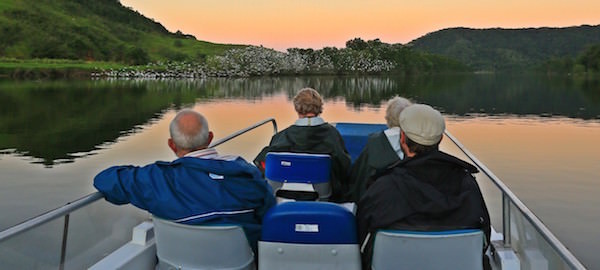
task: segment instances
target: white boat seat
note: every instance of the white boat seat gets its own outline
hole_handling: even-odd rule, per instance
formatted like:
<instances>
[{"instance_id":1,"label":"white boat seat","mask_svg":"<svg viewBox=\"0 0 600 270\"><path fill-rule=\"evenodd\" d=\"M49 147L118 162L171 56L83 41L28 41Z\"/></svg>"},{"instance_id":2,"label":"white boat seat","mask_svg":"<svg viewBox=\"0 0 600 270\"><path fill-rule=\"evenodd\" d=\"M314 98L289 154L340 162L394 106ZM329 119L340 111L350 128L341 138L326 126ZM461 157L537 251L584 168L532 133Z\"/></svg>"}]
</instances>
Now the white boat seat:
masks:
<instances>
[{"instance_id":1,"label":"white boat seat","mask_svg":"<svg viewBox=\"0 0 600 270\"><path fill-rule=\"evenodd\" d=\"M219 269L238 270L255 269L253 252L240 225L221 225L217 226L209 225L189 225L181 224L154 217L153 216L156 239L157 256L159 261L158 269Z\"/></svg>"},{"instance_id":2,"label":"white boat seat","mask_svg":"<svg viewBox=\"0 0 600 270\"><path fill-rule=\"evenodd\" d=\"M263 220L262 235L258 245L259 255L258 263L261 270L300 270L323 269L356 270L361 269L359 245L357 239L355 216L345 207L330 202L297 202L287 202L276 205L267 212Z\"/></svg>"},{"instance_id":3,"label":"white boat seat","mask_svg":"<svg viewBox=\"0 0 600 270\"><path fill-rule=\"evenodd\" d=\"M331 167L331 159L329 155L323 154L294 153L284 152L270 152L266 154L265 169L265 176L272 188L279 202L291 200L302 201L312 201L316 200L323 201L327 201L331 195L330 179Z\"/></svg>"},{"instance_id":4,"label":"white boat seat","mask_svg":"<svg viewBox=\"0 0 600 270\"><path fill-rule=\"evenodd\" d=\"M374 270L399 269L424 269L422 270L447 269L478 270L483 269L482 255L483 253L484 236L482 230L471 229L467 230L456 230L435 232L383 230L378 231L375 237L371 267Z\"/></svg>"}]
</instances>

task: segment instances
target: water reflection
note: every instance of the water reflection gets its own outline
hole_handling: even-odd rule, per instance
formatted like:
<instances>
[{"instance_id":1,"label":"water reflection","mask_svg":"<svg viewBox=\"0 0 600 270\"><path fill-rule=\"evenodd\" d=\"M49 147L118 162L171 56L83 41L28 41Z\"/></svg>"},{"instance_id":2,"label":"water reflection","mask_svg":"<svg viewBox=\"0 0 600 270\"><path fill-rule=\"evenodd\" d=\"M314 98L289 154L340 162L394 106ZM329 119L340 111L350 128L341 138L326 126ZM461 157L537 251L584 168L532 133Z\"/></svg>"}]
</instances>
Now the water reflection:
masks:
<instances>
[{"instance_id":1,"label":"water reflection","mask_svg":"<svg viewBox=\"0 0 600 270\"><path fill-rule=\"evenodd\" d=\"M583 119L600 119L600 83L596 80L505 75L453 75L451 76L415 77L299 77L154 81L137 80L53 81L0 81L0 154L23 155L47 166L67 162L93 153L92 151L116 140L124 134L136 132L140 128L151 123L167 109L188 106L202 100L235 99L256 100L282 93L291 98L298 89L309 86L319 90L326 99L345 100L347 106L359 111L362 107L376 107L395 95L401 95L436 106L446 113L460 116L483 115L511 115L560 116Z\"/></svg>"}]
</instances>

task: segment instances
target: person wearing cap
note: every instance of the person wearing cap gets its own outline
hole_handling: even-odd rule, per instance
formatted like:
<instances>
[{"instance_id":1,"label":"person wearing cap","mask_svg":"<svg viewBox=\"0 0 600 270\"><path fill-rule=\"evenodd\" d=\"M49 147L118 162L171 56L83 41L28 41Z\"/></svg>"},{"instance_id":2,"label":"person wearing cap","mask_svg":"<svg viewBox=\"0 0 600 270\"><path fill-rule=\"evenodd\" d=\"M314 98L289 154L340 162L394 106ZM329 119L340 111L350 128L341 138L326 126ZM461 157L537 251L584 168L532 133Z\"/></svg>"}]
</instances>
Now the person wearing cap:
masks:
<instances>
[{"instance_id":1,"label":"person wearing cap","mask_svg":"<svg viewBox=\"0 0 600 270\"><path fill-rule=\"evenodd\" d=\"M273 136L268 146L262 149L254 160L254 164L264 172L266 155L269 152L287 152L321 154L328 154L331 158L331 173L330 182L332 193L328 201L337 202L341 202L343 195L347 189L348 174L351 163L351 159L345 146L342 137L336 128L326 122L319 116L323 110L323 99L317 91L311 88L305 88L300 90L293 99L294 107L299 119L291 126L279 132Z\"/></svg>"},{"instance_id":2,"label":"person wearing cap","mask_svg":"<svg viewBox=\"0 0 600 270\"><path fill-rule=\"evenodd\" d=\"M357 202L364 193L369 185L375 180L374 177L377 172L385 169L392 164L404 158L404 154L400 146L400 137L399 116L403 109L412 104L410 100L397 96L388 101L387 105L385 118L388 129L369 135L366 145L352 166L350 176L349 187L344 199L350 202Z\"/></svg>"},{"instance_id":3,"label":"person wearing cap","mask_svg":"<svg viewBox=\"0 0 600 270\"><path fill-rule=\"evenodd\" d=\"M399 117L400 129L400 144L406 158L394 164L372 184L358 202L357 217L359 239L363 245L363 265L369 266L372 254L373 239L377 230L386 229L429 231L438 231L454 229L481 229L486 237L484 252L490 238L490 218L481 192L473 175L477 170L474 166L439 150L439 145L445 129L445 121L440 112L427 105L421 104L414 104L403 110Z\"/></svg>"}]
</instances>

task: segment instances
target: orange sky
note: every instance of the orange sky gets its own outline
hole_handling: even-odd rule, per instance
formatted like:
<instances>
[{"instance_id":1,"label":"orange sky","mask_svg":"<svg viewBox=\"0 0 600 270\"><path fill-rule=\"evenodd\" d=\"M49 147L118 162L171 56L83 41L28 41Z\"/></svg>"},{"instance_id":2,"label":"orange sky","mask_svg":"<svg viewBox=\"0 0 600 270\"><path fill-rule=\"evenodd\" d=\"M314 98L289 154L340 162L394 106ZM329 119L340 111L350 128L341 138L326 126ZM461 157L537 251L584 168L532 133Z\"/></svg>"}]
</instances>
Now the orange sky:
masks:
<instances>
[{"instance_id":1,"label":"orange sky","mask_svg":"<svg viewBox=\"0 0 600 270\"><path fill-rule=\"evenodd\" d=\"M445 28L461 26L475 28L500 27L504 28L577 26L584 24L595 25L600 24L600 1L594 0L452 0L426 0L412 1L390 0L197 0L121 0L122 4L129 7L161 23L168 29L172 31L180 30L185 33L195 35L198 39L219 43L252 44L283 50L290 47L311 48L319 49L326 46L344 47L346 41L355 37L360 37L366 40L377 38L389 43L406 43L427 33Z\"/></svg>"}]
</instances>

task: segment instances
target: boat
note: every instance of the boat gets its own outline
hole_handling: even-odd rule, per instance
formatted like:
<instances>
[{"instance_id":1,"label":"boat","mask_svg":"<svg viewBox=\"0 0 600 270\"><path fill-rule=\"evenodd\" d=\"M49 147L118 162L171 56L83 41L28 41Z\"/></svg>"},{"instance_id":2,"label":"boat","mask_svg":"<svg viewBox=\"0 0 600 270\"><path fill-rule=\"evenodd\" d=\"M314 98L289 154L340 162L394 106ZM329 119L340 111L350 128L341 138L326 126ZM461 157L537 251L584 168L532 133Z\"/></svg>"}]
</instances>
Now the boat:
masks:
<instances>
[{"instance_id":1,"label":"boat","mask_svg":"<svg viewBox=\"0 0 600 270\"><path fill-rule=\"evenodd\" d=\"M156 238L163 237L156 234L157 224L152 222L149 214L130 205L116 206L105 201L99 192L95 192L0 232L0 268L14 269L154 269L157 264ZM480 171L476 176L486 202L492 222L492 234L490 247L486 253L493 269L587 269L519 199L510 189L452 135L447 131L441 145L442 150L474 164ZM336 127L340 132L354 161L366 142L368 134L386 128L381 124L349 123L335 123ZM277 133L277 123L272 117L242 129L212 143L209 147L216 147L261 126L272 124L273 132ZM317 269L360 269L360 261L356 262L356 256L343 257L345 248L335 248L329 254L343 259L345 264L332 268L317 265ZM294 270L293 262L279 261L268 267L259 262L258 269L276 269L282 265ZM297 211L306 208L300 201L294 211L311 216L324 214L321 212ZM296 224L296 230L313 231L318 228L305 223ZM449 234L472 235L478 232L453 232ZM331 233L339 233L346 230L338 225ZM322 203L326 211L331 211L332 203ZM356 254L356 244L349 248L349 254ZM455 243L445 248L449 251L456 249ZM325 253L313 253L311 258L316 258ZM440 257L427 261L444 262ZM283 253L283 248L277 247L274 252ZM434 238L438 236L427 235L418 237ZM278 237L271 235L266 237L263 229L263 238ZM450 255L444 259L457 260ZM232 231L236 228L221 228ZM342 210L340 216L347 216ZM282 217L275 215L274 220ZM353 209L345 205L344 209Z\"/></svg>"}]
</instances>

